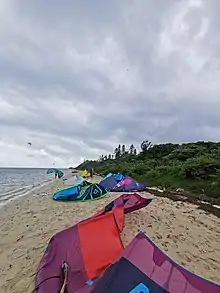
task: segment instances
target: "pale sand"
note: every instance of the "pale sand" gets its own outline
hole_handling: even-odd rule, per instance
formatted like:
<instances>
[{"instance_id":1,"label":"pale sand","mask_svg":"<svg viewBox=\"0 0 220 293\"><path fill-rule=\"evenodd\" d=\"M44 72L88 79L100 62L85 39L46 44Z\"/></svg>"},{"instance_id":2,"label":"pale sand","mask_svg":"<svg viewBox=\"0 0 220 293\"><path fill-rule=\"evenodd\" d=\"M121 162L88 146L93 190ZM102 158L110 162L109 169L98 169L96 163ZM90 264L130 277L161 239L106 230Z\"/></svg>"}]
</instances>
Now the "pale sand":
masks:
<instances>
[{"instance_id":1,"label":"pale sand","mask_svg":"<svg viewBox=\"0 0 220 293\"><path fill-rule=\"evenodd\" d=\"M57 181L42 189L37 196L32 196L21 198L10 203L6 206L0 209L1 228L0 237L0 292L9 293L23 293L33 291L34 275L47 243L53 234L87 217L91 216L94 212L103 207L115 198L121 194L111 193L105 198L93 202L85 203L57 202L52 200L52 195L55 190L63 185ZM139 229L147 233L154 242L172 258L177 262L193 272L202 276L215 282L220 283L220 219L197 208L191 204L179 202L174 202L165 198L155 198L151 204L144 209L126 215L124 232L122 234L123 244L128 244L137 233ZM152 195L145 193L148 197Z\"/></svg>"}]
</instances>

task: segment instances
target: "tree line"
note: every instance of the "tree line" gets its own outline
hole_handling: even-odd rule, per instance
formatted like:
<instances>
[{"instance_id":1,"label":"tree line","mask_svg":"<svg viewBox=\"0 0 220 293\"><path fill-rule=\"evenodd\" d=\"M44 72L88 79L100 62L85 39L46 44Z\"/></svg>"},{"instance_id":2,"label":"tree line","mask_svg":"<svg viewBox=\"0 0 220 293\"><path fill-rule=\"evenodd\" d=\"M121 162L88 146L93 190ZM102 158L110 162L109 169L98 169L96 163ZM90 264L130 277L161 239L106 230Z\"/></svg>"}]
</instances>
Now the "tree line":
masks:
<instances>
[{"instance_id":1,"label":"tree line","mask_svg":"<svg viewBox=\"0 0 220 293\"><path fill-rule=\"evenodd\" d=\"M133 145L135 144L131 144L127 150L125 144L119 144L115 149L113 153L108 155L100 155L98 161L101 162L108 160L116 159L116 160L120 158L124 158L129 155L134 155L135 157L138 153L137 148ZM146 140L142 142L140 146L141 152L146 152L149 148L153 146L153 145L150 141Z\"/></svg>"},{"instance_id":2,"label":"tree line","mask_svg":"<svg viewBox=\"0 0 220 293\"><path fill-rule=\"evenodd\" d=\"M154 186L170 188L183 188L198 193L204 193L210 197L220 198L220 142L207 142L201 141L189 143L177 144L170 143L160 144L153 144L148 140L144 140L140 145L140 150L139 152L133 143L127 149L125 144L119 144L110 155L101 155L98 160L88 160L77 167L80 169L94 167L95 171L104 175L110 172L114 173L121 172L141 181L145 181L150 186Z\"/></svg>"}]
</instances>

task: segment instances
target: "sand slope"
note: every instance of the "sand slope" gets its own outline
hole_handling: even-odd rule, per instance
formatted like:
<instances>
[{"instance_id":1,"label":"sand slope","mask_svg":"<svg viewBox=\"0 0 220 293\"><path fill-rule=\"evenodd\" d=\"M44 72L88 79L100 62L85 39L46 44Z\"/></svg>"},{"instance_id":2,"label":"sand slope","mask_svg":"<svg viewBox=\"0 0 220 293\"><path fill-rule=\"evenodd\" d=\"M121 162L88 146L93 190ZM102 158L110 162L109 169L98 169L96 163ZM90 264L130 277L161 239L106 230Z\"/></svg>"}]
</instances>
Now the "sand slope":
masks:
<instances>
[{"instance_id":1,"label":"sand slope","mask_svg":"<svg viewBox=\"0 0 220 293\"><path fill-rule=\"evenodd\" d=\"M51 195L62 184L57 181L41 190L37 196L22 198L12 202L0 210L0 292L9 293L18 293L31 292L33 289L34 274L47 243L53 234L89 216L121 194L110 193L106 198L97 201L86 203L56 202L52 200ZM147 208L126 215L125 226L122 236L124 244L128 244L137 233L139 229L147 233L155 243L171 257L180 264L198 274L215 282L220 283L220 219L214 216L196 208L196 206L186 203L176 202L163 198L156 198ZM150 195L145 193L145 197Z\"/></svg>"}]
</instances>

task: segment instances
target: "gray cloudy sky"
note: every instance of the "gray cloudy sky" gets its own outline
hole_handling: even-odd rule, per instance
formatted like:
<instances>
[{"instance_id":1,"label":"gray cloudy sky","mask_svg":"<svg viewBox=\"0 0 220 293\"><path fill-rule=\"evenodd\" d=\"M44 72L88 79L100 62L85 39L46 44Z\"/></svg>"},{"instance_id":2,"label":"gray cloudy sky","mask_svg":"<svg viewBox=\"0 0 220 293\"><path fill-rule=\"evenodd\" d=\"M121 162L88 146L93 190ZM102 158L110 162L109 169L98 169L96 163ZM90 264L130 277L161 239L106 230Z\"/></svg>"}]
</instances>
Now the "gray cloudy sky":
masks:
<instances>
[{"instance_id":1,"label":"gray cloudy sky","mask_svg":"<svg viewBox=\"0 0 220 293\"><path fill-rule=\"evenodd\" d=\"M54 160L58 166L77 165L83 158L97 158L99 154L111 152L118 143L134 144L139 145L142 140L149 139L154 143L161 142L176 142L200 140L219 140L220 134L220 0L95 0L91 1L55 0L51 1L37 0L0 0L0 166L50 166ZM28 146L28 141L32 141L32 146Z\"/></svg>"}]
</instances>

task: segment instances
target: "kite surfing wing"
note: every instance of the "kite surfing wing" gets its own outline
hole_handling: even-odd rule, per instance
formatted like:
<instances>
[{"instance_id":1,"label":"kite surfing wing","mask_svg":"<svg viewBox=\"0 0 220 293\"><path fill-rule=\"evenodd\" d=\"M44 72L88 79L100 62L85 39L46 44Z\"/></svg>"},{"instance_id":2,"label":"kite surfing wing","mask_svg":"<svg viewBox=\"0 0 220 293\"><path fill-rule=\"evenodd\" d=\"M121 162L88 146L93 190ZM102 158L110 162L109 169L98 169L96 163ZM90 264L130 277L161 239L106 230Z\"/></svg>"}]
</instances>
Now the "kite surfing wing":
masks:
<instances>
[{"instance_id":1,"label":"kite surfing wing","mask_svg":"<svg viewBox=\"0 0 220 293\"><path fill-rule=\"evenodd\" d=\"M134 293L138 292L149 293L204 293L209 292L216 293L220 293L220 286L210 282L190 272L177 264L166 255L142 232L140 232L125 249L118 261L109 268L101 279L97 283L95 287L90 293L99 293L103 292L108 293Z\"/></svg>"},{"instance_id":2,"label":"kite surfing wing","mask_svg":"<svg viewBox=\"0 0 220 293\"><path fill-rule=\"evenodd\" d=\"M80 193L81 188L78 186L74 186L70 187L60 190L55 193L54 192L53 199L55 200L68 201L72 201L76 200L77 197Z\"/></svg>"},{"instance_id":3,"label":"kite surfing wing","mask_svg":"<svg viewBox=\"0 0 220 293\"><path fill-rule=\"evenodd\" d=\"M77 197L77 200L83 201L87 201L92 200L99 199L103 197L107 194L107 190L105 188L98 184L91 184L90 186L86 188L86 190Z\"/></svg>"},{"instance_id":4,"label":"kite surfing wing","mask_svg":"<svg viewBox=\"0 0 220 293\"><path fill-rule=\"evenodd\" d=\"M64 174L63 171L60 170L55 168L51 168L47 170L47 174L52 174L53 173L57 174L59 178L63 177Z\"/></svg>"},{"instance_id":5,"label":"kite surfing wing","mask_svg":"<svg viewBox=\"0 0 220 293\"><path fill-rule=\"evenodd\" d=\"M137 191L144 191L146 188L146 184L144 183L138 182L132 178L128 176L126 176L122 181L118 182L116 186L113 189L113 191L122 192L122 191L126 192Z\"/></svg>"},{"instance_id":6,"label":"kite surfing wing","mask_svg":"<svg viewBox=\"0 0 220 293\"><path fill-rule=\"evenodd\" d=\"M123 196L114 201L92 217L85 220L77 224L54 235L49 242L37 271L35 281L36 292L40 293L57 292L60 287L60 272L64 261L69 267L67 286L67 292L90 292L96 282L95 280L102 275L105 270L111 263L116 261L123 251L124 248L120 237L120 233L123 228L125 207L126 203L130 207L130 211L137 209L135 202L128 204L129 197L125 203Z\"/></svg>"}]
</instances>

